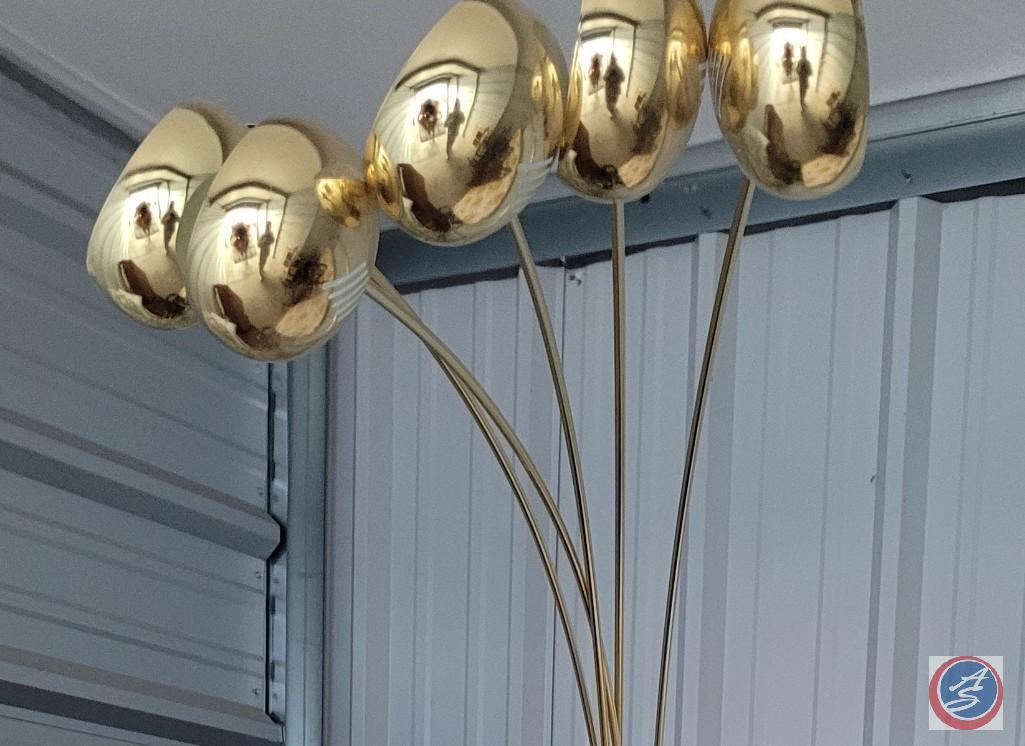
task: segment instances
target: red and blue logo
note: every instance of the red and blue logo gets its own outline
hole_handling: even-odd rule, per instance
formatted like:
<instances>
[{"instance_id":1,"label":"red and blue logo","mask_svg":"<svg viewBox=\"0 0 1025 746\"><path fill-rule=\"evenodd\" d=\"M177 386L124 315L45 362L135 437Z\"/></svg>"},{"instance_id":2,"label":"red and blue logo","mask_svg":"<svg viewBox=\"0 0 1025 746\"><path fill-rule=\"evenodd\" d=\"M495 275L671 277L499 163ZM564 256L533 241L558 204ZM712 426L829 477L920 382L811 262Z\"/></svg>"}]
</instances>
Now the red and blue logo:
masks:
<instances>
[{"instance_id":1,"label":"red and blue logo","mask_svg":"<svg viewBox=\"0 0 1025 746\"><path fill-rule=\"evenodd\" d=\"M941 657L930 657L930 679L929 690L930 712L930 730L964 731L977 730L1003 730L1003 711L1004 693L1002 657L976 656Z\"/></svg>"}]
</instances>

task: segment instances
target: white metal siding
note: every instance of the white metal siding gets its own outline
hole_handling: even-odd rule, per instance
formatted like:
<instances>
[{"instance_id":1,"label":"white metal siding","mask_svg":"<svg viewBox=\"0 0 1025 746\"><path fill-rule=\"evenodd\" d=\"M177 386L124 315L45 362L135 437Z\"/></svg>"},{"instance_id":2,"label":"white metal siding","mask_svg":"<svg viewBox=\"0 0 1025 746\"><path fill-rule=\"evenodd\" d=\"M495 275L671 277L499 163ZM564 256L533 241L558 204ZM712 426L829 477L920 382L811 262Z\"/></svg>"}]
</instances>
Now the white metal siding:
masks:
<instances>
[{"instance_id":1,"label":"white metal siding","mask_svg":"<svg viewBox=\"0 0 1025 746\"><path fill-rule=\"evenodd\" d=\"M337 526L345 516L347 530L336 532L328 542L345 548L352 541L351 578L335 572L334 589L332 692L329 743L544 743L550 696L551 635L546 584L525 527L492 456L434 362L379 309L365 304L344 332L336 354L340 374L339 415L357 445L335 461ZM459 354L469 360L524 438L546 477L555 477L558 459L557 427L543 353L536 337L528 293L511 281L421 293L409 299L428 322L445 332ZM544 276L554 307L561 308L561 270L545 270ZM350 500L353 490L372 499Z\"/></svg>"},{"instance_id":2,"label":"white metal siding","mask_svg":"<svg viewBox=\"0 0 1025 746\"><path fill-rule=\"evenodd\" d=\"M1025 198L1019 196L945 205L906 199L892 210L753 235L744 244L712 392L691 523L669 742L705 746L961 744L962 738L928 733L926 690L927 656L968 653L1005 656L1006 730L986 740L1021 746L1025 573L1021 502L1025 486L1025 293ZM354 556L334 565L332 743L467 744L521 743L521 732L502 725L501 712L534 726L522 742L583 743L585 738L563 644L555 635L543 581L497 469L431 360L378 309L364 303L335 355L344 403L334 410L345 456L336 463L336 546L355 539ZM724 239L706 234L691 244L648 251L628 259L630 319L629 422L631 503L627 619L627 743L651 742L662 603L690 399ZM532 416L529 442L547 465L558 442L551 397L524 289L510 280L415 294L410 299L511 411ZM596 533L605 548L612 540L610 268L600 264L566 273L548 270L584 454ZM607 639L611 641L612 553L599 556ZM507 571L511 551L513 576L533 581L532 596L488 579ZM568 521L574 523L570 483L564 463L557 483ZM555 650L552 691L538 680ZM513 661L534 671L534 677L507 676ZM544 623L524 644L521 625Z\"/></svg>"},{"instance_id":3,"label":"white metal siding","mask_svg":"<svg viewBox=\"0 0 1025 746\"><path fill-rule=\"evenodd\" d=\"M1025 230L1025 199L988 200L949 208L945 213L938 306L932 429L923 563L925 567L920 654L936 654L936 650L990 650L1005 657L1005 680L1009 693L1006 743L1025 743L1023 720L1025 697L1025 544L1022 540L1022 497L1025 484L1025 436L1025 322ZM925 712L924 697L918 696L917 713ZM969 743L964 734L950 743Z\"/></svg>"},{"instance_id":4,"label":"white metal siding","mask_svg":"<svg viewBox=\"0 0 1025 746\"><path fill-rule=\"evenodd\" d=\"M266 513L267 435L267 368L223 352L203 331L163 334L136 327L101 297L84 270L84 254L92 217L127 155L0 76L0 318L0 642L0 685L2 700L47 710L47 716L6 708L0 709L0 742L34 744L170 743L149 736L128 736L125 732L61 719L44 695L21 698L28 691L71 697L87 708L94 703L272 741L280 731L265 715L266 559L278 542L278 529Z\"/></svg>"}]
</instances>

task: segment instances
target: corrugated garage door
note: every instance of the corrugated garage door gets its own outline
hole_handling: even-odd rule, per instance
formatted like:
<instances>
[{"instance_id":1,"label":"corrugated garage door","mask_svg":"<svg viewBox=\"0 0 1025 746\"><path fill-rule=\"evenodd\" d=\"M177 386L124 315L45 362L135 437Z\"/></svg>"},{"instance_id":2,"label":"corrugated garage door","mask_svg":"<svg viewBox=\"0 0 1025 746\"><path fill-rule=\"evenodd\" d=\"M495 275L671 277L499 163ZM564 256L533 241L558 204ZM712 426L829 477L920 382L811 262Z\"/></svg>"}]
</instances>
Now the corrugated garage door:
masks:
<instances>
[{"instance_id":1,"label":"corrugated garage door","mask_svg":"<svg viewBox=\"0 0 1025 746\"><path fill-rule=\"evenodd\" d=\"M267 559L279 542L279 528L266 512L268 367L225 353L201 331L160 334L137 328L111 308L92 286L82 265L91 219L129 153L130 143L113 144L110 135L84 126L73 111L57 111L0 71L0 743L44 746L118 744L260 744L280 742L280 728L266 716Z\"/></svg>"}]
</instances>

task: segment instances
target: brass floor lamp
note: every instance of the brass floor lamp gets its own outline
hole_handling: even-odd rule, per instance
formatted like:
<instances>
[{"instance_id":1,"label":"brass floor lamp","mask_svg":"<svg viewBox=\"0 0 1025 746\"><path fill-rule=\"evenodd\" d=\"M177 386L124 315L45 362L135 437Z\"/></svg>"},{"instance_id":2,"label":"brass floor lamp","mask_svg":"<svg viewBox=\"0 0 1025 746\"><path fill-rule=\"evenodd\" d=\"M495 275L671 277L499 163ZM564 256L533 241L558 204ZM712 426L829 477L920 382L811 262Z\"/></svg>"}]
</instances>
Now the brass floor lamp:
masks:
<instances>
[{"instance_id":1,"label":"brass floor lamp","mask_svg":"<svg viewBox=\"0 0 1025 746\"><path fill-rule=\"evenodd\" d=\"M574 60L568 70L554 38L518 0L459 0L422 41L390 88L360 158L331 132L303 119L273 119L248 129L210 104L184 103L164 117L131 158L98 217L88 250L88 269L106 295L133 319L157 329L180 329L199 320L230 349L261 361L291 360L331 339L365 293L416 336L436 359L494 454L525 519L547 578L573 667L590 745L619 746L624 742L624 523L631 504L626 487L626 231L624 205L655 190L680 156L694 128L708 66L712 97L721 130L746 174L725 248L689 431L667 588L654 736L656 746L664 743L673 633L696 457L725 305L757 185L780 198L810 199L837 191L858 175L867 144L868 64L861 0L718 0L709 34L696 0L584 0ZM506 227L511 229L551 371L574 493L579 547L547 483L512 425L473 374L420 318L374 264L379 236L378 208L403 230L426 243L451 246L471 243ZM603 637L593 535L577 434L556 335L526 234L517 216L554 168L576 194L611 205L614 315L615 571L611 657ZM529 498L537 493L571 572L575 594L583 603L590 658L584 656L551 548Z\"/></svg>"}]
</instances>

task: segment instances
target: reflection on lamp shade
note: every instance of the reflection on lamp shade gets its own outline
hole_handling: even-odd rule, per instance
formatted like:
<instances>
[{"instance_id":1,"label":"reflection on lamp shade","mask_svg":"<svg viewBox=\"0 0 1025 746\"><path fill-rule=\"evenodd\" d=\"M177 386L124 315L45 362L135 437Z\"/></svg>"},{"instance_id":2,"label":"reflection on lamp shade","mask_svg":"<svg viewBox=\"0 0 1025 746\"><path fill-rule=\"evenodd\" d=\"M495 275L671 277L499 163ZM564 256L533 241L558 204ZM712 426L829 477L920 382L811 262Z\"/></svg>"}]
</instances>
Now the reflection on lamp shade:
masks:
<instances>
[{"instance_id":1,"label":"reflection on lamp shade","mask_svg":"<svg viewBox=\"0 0 1025 746\"><path fill-rule=\"evenodd\" d=\"M139 322L158 329L179 329L192 325L196 320L187 295L182 267L193 224L207 186L244 133L244 127L218 108L202 103L185 103L172 110L151 131L129 161L109 195L95 223L88 247L87 269L102 291L124 312Z\"/></svg>"},{"instance_id":2,"label":"reflection on lamp shade","mask_svg":"<svg viewBox=\"0 0 1025 746\"><path fill-rule=\"evenodd\" d=\"M231 349L264 362L292 360L326 342L355 307L364 292L376 255L379 237L376 207L365 186L361 159L337 137L309 121L290 119L268 121L249 131L211 183L193 233L186 270L191 299L210 331Z\"/></svg>"},{"instance_id":3,"label":"reflection on lamp shade","mask_svg":"<svg viewBox=\"0 0 1025 746\"><path fill-rule=\"evenodd\" d=\"M713 97L720 128L744 171L763 189L786 199L810 199L826 196L846 186L859 172L864 160L868 136L869 78L866 36L860 0L802 0L796 3L767 0L718 0L711 26L710 36Z\"/></svg>"},{"instance_id":4,"label":"reflection on lamp shade","mask_svg":"<svg viewBox=\"0 0 1025 746\"><path fill-rule=\"evenodd\" d=\"M584 0L569 86L566 145L559 171L561 179L581 196L600 201L631 201L649 194L664 179L687 145L698 115L705 77L706 35L702 11L694 0Z\"/></svg>"},{"instance_id":5,"label":"reflection on lamp shade","mask_svg":"<svg viewBox=\"0 0 1025 746\"><path fill-rule=\"evenodd\" d=\"M381 107L365 149L366 178L385 212L410 234L426 242L442 245L457 245L479 240L503 227L524 208L549 173L562 145L566 71L564 59L552 34L517 0L462 0L437 23L407 61Z\"/></svg>"}]
</instances>

